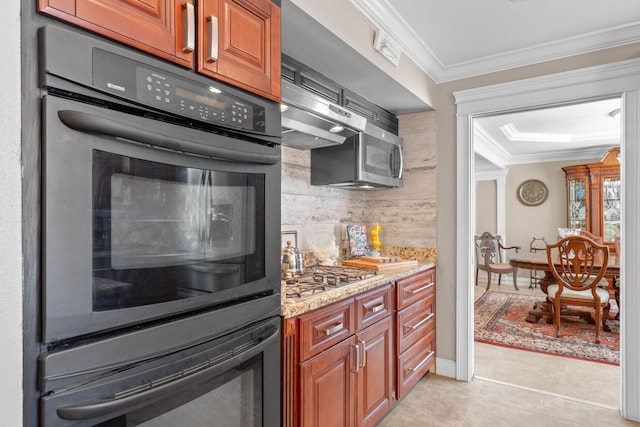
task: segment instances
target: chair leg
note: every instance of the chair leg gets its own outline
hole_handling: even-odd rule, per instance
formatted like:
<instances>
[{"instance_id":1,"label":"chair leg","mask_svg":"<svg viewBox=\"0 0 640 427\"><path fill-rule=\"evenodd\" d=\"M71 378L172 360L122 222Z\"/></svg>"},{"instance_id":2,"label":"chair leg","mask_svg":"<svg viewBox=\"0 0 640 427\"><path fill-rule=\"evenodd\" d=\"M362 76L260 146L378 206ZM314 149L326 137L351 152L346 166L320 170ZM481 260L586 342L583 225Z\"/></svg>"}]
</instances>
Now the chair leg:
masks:
<instances>
[{"instance_id":1,"label":"chair leg","mask_svg":"<svg viewBox=\"0 0 640 427\"><path fill-rule=\"evenodd\" d=\"M498 274L498 286L501 286L501 282L502 274Z\"/></svg>"},{"instance_id":2,"label":"chair leg","mask_svg":"<svg viewBox=\"0 0 640 427\"><path fill-rule=\"evenodd\" d=\"M600 330L601 312L602 308L599 304L596 308L595 313L595 343L598 344L600 343Z\"/></svg>"},{"instance_id":3,"label":"chair leg","mask_svg":"<svg viewBox=\"0 0 640 427\"><path fill-rule=\"evenodd\" d=\"M479 285L478 284L478 278L479 272L479 268L476 268L475 273L475 286Z\"/></svg>"},{"instance_id":4,"label":"chair leg","mask_svg":"<svg viewBox=\"0 0 640 427\"><path fill-rule=\"evenodd\" d=\"M516 290L519 290L517 282L517 270L513 272L513 280L514 286Z\"/></svg>"},{"instance_id":5,"label":"chair leg","mask_svg":"<svg viewBox=\"0 0 640 427\"><path fill-rule=\"evenodd\" d=\"M487 285L486 290L490 290L489 289L491 285L491 281L492 277L491 276L491 272L489 271L487 271Z\"/></svg>"},{"instance_id":6,"label":"chair leg","mask_svg":"<svg viewBox=\"0 0 640 427\"><path fill-rule=\"evenodd\" d=\"M556 331L556 337L560 337L560 303L558 298L557 297L554 301L553 310L554 320Z\"/></svg>"}]
</instances>

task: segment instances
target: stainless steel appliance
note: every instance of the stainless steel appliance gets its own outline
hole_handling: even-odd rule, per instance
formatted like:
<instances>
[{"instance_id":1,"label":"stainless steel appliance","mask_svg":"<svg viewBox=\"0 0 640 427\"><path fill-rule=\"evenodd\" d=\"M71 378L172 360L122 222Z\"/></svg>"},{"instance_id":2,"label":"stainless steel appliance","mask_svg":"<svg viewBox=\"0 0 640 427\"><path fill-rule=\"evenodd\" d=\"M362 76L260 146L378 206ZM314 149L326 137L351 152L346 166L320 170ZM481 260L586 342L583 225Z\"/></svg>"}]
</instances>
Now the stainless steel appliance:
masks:
<instances>
[{"instance_id":1,"label":"stainless steel appliance","mask_svg":"<svg viewBox=\"0 0 640 427\"><path fill-rule=\"evenodd\" d=\"M301 149L317 148L342 144L349 137L355 135L360 131L364 130L367 122L365 117L331 102L326 99L283 79L281 83L282 91L282 105L283 110L282 121L283 145Z\"/></svg>"},{"instance_id":2,"label":"stainless steel appliance","mask_svg":"<svg viewBox=\"0 0 640 427\"><path fill-rule=\"evenodd\" d=\"M302 274L292 275L282 279L285 290L285 296L289 301L301 300L345 286L352 285L363 280L373 277L377 275L377 271L351 267L317 265L306 269Z\"/></svg>"},{"instance_id":3,"label":"stainless steel appliance","mask_svg":"<svg viewBox=\"0 0 640 427\"><path fill-rule=\"evenodd\" d=\"M280 183L279 113L278 105L216 83L217 94L211 91L212 81L178 73L174 70L67 31L50 27L42 31L43 85L48 91L43 97L44 220L43 323L45 342L55 342L87 334L97 333L257 296L272 297L276 308L279 272L279 205Z\"/></svg>"},{"instance_id":4,"label":"stainless steel appliance","mask_svg":"<svg viewBox=\"0 0 640 427\"><path fill-rule=\"evenodd\" d=\"M396 135L368 123L365 131L350 137L341 145L321 148L311 150L311 185L330 185L338 187L358 189L368 189L401 187L403 183L404 162L403 151L403 140Z\"/></svg>"},{"instance_id":5,"label":"stainless steel appliance","mask_svg":"<svg viewBox=\"0 0 640 427\"><path fill-rule=\"evenodd\" d=\"M280 274L280 105L89 35L51 25L39 29L42 117L42 274L37 383L41 426L148 426L163 422L175 425L278 426L280 422L279 342Z\"/></svg>"}]
</instances>

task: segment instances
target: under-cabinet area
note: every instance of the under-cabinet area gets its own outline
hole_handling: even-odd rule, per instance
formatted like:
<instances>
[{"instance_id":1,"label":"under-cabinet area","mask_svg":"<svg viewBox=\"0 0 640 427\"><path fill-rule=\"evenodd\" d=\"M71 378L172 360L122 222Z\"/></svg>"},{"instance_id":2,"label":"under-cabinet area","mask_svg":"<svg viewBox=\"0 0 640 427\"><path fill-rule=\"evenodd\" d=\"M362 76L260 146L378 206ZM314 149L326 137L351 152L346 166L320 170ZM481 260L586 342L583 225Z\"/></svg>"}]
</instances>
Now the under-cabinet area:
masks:
<instances>
[{"instance_id":1,"label":"under-cabinet area","mask_svg":"<svg viewBox=\"0 0 640 427\"><path fill-rule=\"evenodd\" d=\"M283 375L283 426L372 426L382 419L399 399L403 398L422 376L435 366L435 265L428 264L395 274L387 273L367 281L357 294L347 290L342 291L343 299L331 299L331 295L323 296L324 304L308 299L306 311L298 306L292 311L283 306L282 351ZM339 288L333 293L340 294Z\"/></svg>"}]
</instances>

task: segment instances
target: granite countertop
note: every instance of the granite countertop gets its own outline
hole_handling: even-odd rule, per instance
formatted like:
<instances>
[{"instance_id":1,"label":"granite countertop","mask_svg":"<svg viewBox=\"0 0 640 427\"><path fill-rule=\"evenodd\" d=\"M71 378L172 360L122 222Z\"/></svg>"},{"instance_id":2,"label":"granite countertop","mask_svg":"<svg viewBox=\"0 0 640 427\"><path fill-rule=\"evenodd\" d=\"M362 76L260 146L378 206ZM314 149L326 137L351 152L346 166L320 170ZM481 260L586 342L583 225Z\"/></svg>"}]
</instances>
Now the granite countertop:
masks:
<instances>
[{"instance_id":1,"label":"granite countertop","mask_svg":"<svg viewBox=\"0 0 640 427\"><path fill-rule=\"evenodd\" d=\"M333 289L329 291L310 297L301 300L287 299L284 297L285 293L282 293L281 315L285 318L290 318L321 307L337 301L343 300L363 292L431 268L436 266L435 262L420 261L417 266L409 267L402 267L380 271L376 276L357 282L353 284Z\"/></svg>"}]
</instances>

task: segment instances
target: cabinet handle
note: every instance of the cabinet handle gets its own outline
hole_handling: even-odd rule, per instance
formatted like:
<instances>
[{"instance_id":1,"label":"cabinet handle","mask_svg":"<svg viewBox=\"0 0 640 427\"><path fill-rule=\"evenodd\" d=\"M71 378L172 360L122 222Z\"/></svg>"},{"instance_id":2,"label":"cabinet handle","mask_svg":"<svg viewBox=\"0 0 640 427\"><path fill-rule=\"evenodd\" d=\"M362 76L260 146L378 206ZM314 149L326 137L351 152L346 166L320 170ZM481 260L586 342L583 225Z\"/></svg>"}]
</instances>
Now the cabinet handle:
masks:
<instances>
[{"instance_id":1,"label":"cabinet handle","mask_svg":"<svg viewBox=\"0 0 640 427\"><path fill-rule=\"evenodd\" d=\"M434 351L430 351L428 355L416 366L413 368L409 368L409 371L414 372L416 371L425 363L434 355Z\"/></svg>"},{"instance_id":2,"label":"cabinet handle","mask_svg":"<svg viewBox=\"0 0 640 427\"><path fill-rule=\"evenodd\" d=\"M384 309L385 307L384 303L382 303L375 306L367 308L367 312L372 314L375 313L376 313Z\"/></svg>"},{"instance_id":3,"label":"cabinet handle","mask_svg":"<svg viewBox=\"0 0 640 427\"><path fill-rule=\"evenodd\" d=\"M182 50L185 52L193 52L195 47L195 15L194 8L193 4L189 3L183 3L182 8Z\"/></svg>"},{"instance_id":4,"label":"cabinet handle","mask_svg":"<svg viewBox=\"0 0 640 427\"><path fill-rule=\"evenodd\" d=\"M320 332L326 336L332 335L333 334L339 331L344 328L344 327L343 323L338 323L338 324L334 326L327 329L320 329Z\"/></svg>"},{"instance_id":5,"label":"cabinet handle","mask_svg":"<svg viewBox=\"0 0 640 427\"><path fill-rule=\"evenodd\" d=\"M412 295L414 295L427 289L433 286L434 284L434 282L430 282L430 283L420 288L410 291L408 292Z\"/></svg>"},{"instance_id":6,"label":"cabinet handle","mask_svg":"<svg viewBox=\"0 0 640 427\"><path fill-rule=\"evenodd\" d=\"M362 369L363 368L366 366L367 356L366 352L365 341L360 341L359 344L362 353L361 356L361 364L359 365Z\"/></svg>"},{"instance_id":7,"label":"cabinet handle","mask_svg":"<svg viewBox=\"0 0 640 427\"><path fill-rule=\"evenodd\" d=\"M218 20L216 16L211 15L207 17L207 28L209 44L206 59L209 62L214 62L218 60Z\"/></svg>"},{"instance_id":8,"label":"cabinet handle","mask_svg":"<svg viewBox=\"0 0 640 427\"><path fill-rule=\"evenodd\" d=\"M356 355L356 359L355 368L352 369L352 372L357 373L359 370L361 362L360 351L360 347L359 342L358 344L352 345L350 346L355 349Z\"/></svg>"},{"instance_id":9,"label":"cabinet handle","mask_svg":"<svg viewBox=\"0 0 640 427\"><path fill-rule=\"evenodd\" d=\"M405 329L415 330L416 329L429 320L434 317L434 313L430 313L429 315L414 325L410 326L405 326Z\"/></svg>"}]
</instances>

